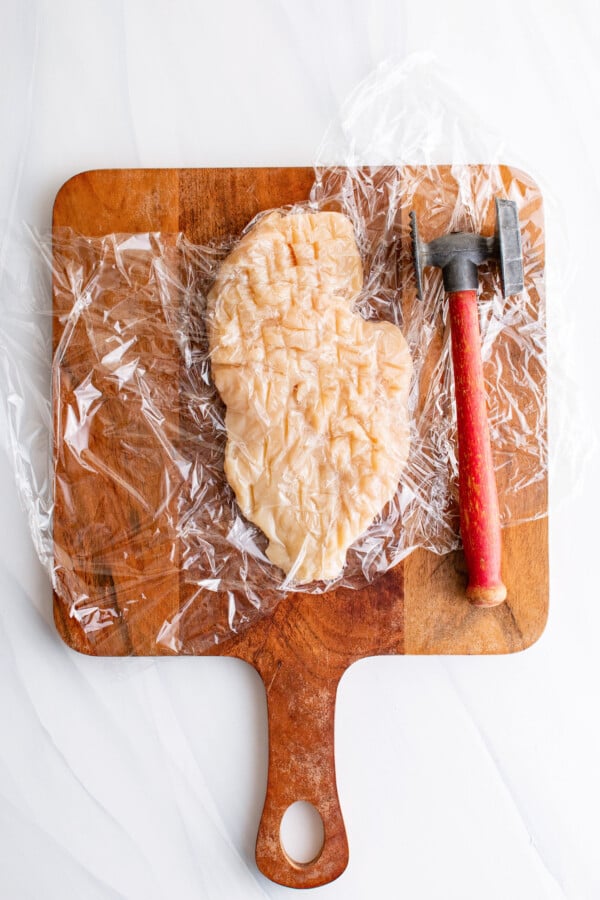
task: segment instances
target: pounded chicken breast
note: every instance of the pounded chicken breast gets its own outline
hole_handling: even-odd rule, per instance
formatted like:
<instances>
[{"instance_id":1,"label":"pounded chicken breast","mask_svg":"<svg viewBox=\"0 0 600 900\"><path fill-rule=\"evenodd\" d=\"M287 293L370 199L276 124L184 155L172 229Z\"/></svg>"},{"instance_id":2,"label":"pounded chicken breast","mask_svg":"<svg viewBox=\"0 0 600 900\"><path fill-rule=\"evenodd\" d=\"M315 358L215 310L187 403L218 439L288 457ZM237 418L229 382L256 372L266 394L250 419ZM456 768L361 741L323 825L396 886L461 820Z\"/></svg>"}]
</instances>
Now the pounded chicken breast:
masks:
<instances>
[{"instance_id":1,"label":"pounded chicken breast","mask_svg":"<svg viewBox=\"0 0 600 900\"><path fill-rule=\"evenodd\" d=\"M352 309L363 284L362 266L351 222L342 214L330 212L281 214L275 211L259 220L244 236L222 265L209 297L208 311L212 375L226 407L227 441L225 471L244 516L258 526L269 539L267 557L297 584L337 577L343 569L348 549L365 530L394 494L409 451L408 392L412 366L407 344L400 330L391 323L366 321Z\"/></svg>"}]
</instances>

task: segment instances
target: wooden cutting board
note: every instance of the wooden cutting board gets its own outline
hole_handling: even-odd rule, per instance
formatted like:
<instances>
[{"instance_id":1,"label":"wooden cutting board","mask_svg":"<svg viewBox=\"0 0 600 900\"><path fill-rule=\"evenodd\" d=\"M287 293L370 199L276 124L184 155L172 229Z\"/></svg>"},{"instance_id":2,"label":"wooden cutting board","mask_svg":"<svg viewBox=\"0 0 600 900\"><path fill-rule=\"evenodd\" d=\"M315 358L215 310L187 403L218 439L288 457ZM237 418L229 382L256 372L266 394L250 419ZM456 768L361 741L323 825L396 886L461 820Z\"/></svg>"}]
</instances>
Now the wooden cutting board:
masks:
<instances>
[{"instance_id":1,"label":"wooden cutting board","mask_svg":"<svg viewBox=\"0 0 600 900\"><path fill-rule=\"evenodd\" d=\"M54 617L59 633L71 648L92 655L155 655L167 653L203 653L234 656L249 662L259 672L267 691L269 734L269 766L266 796L256 847L256 862L263 873L276 882L299 888L325 884L340 875L348 863L348 846L336 788L334 754L334 714L337 684L345 670L359 658L382 654L470 654L515 652L531 645L543 631L548 611L547 483L543 479L523 491L519 501L523 511L535 509L542 517L503 531L503 566L509 601L493 609L476 609L463 599L466 575L461 551L442 557L416 550L400 565L365 590L338 590L325 596L294 594L239 636L202 651L203 623L184 593L175 559L166 572L153 547L130 545L145 572L157 567L157 597L131 601L130 588L119 582L119 573L82 566L78 574L93 603L113 602L113 620L108 628L84 630L58 594L54 598ZM182 232L193 242L201 244L235 235L261 210L306 200L314 180L312 168L101 170L78 174L61 188L54 204L53 227L67 226L90 237L113 233ZM89 522L101 520L105 528L119 528L119 516L131 524L137 500L129 494L110 497L96 485L75 485L73 464L60 446L55 446L55 539L57 562L70 564L90 553ZM297 864L287 856L278 837L283 813L296 800L308 800L318 809L324 824L325 841L320 855L309 864ZM539 274L529 296L543 309L543 226L541 196L527 175L504 168L504 182L519 186L528 203L521 213L525 252L538 254L525 262ZM87 351L84 339L69 344L54 391L55 427L64 413ZM159 623L180 613L177 640L168 647L155 641ZM177 391L177 368L166 345L157 356L165 361L164 375ZM114 454L109 429L96 438L95 453L102 459ZM151 495L153 475L140 453L135 462L138 475ZM414 205L427 203L427 172L423 169ZM55 312L67 301L54 277ZM64 329L64 319L55 316L55 349ZM400 222L399 234L407 235L406 221ZM73 528L74 509L82 527ZM472 178L478 178L479 167L472 167ZM445 229L442 213L438 233ZM538 235L530 245L527 235ZM448 191L454 182L448 173Z\"/></svg>"}]
</instances>

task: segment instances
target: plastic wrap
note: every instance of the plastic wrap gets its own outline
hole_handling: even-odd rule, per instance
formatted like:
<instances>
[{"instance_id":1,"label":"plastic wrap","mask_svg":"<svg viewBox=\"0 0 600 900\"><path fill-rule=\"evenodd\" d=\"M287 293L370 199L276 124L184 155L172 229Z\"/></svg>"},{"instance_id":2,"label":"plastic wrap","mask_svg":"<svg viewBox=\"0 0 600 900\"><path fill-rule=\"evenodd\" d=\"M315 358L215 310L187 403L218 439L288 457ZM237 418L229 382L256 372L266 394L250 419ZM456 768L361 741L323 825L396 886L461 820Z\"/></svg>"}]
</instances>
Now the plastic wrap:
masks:
<instances>
[{"instance_id":1,"label":"plastic wrap","mask_svg":"<svg viewBox=\"0 0 600 900\"><path fill-rule=\"evenodd\" d=\"M456 430L446 305L439 271L428 271L424 303L416 299L408 233L408 212L416 205L424 235L431 237L448 230L492 232L494 197L516 199L523 227L525 290L520 296L502 300L494 265L481 268L480 319L492 442L504 526L545 514L545 476L547 471L542 212L536 185L519 171L492 164L477 168L460 162L461 134L455 133L456 161L444 166L432 163L426 141L436 122L432 110L418 121L403 107L383 114L370 100L368 88L349 102L353 116L369 111L371 127L390 144L382 166L365 166L351 140L343 154L329 140L322 153L334 152L348 165L317 165L312 193L305 204L279 211L287 217L334 209L351 221L365 277L354 308L366 320L393 322L407 339L413 366L409 398L410 451L394 495L349 550L343 570L329 580L299 584L266 558L266 535L243 516L223 470L227 437L224 406L211 374L209 295L221 266L241 236L199 247L180 234L108 235L95 239L64 230L19 242L19 252L33 261L25 277L5 271L4 365L8 383L7 425L18 478L39 553L67 613L98 646L117 620L142 621L152 652L183 652L182 631L193 626L196 651L236 634L293 591L324 593L341 587L361 590L419 546L442 554L458 547ZM25 357L39 359L39 381L24 380ZM50 357L52 394L47 390ZM426 165L413 163L421 151Z\"/></svg>"}]
</instances>

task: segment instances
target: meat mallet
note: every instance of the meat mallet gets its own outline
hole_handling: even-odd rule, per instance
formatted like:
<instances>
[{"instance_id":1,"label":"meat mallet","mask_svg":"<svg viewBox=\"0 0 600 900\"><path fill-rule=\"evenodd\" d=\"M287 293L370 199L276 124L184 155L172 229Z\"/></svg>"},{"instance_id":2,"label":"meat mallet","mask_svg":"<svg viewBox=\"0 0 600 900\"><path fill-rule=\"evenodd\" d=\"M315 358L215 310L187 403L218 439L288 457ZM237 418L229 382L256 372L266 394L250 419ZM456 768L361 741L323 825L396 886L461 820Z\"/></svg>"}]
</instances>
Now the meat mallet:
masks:
<instances>
[{"instance_id":1,"label":"meat mallet","mask_svg":"<svg viewBox=\"0 0 600 900\"><path fill-rule=\"evenodd\" d=\"M426 243L420 240L415 211L410 213L413 255L419 300L423 298L423 269L428 266L442 268L444 288L448 295L457 418L459 472L458 476L460 527L469 579L466 594L472 604L481 607L495 606L505 600L507 592L501 576L501 535L498 498L493 466L481 352L481 340L477 302L479 266L489 258L499 261L503 298L522 292L523 286L523 260L517 208L515 202L496 198L496 228L494 236L487 237L476 233L453 232Z\"/></svg>"}]
</instances>

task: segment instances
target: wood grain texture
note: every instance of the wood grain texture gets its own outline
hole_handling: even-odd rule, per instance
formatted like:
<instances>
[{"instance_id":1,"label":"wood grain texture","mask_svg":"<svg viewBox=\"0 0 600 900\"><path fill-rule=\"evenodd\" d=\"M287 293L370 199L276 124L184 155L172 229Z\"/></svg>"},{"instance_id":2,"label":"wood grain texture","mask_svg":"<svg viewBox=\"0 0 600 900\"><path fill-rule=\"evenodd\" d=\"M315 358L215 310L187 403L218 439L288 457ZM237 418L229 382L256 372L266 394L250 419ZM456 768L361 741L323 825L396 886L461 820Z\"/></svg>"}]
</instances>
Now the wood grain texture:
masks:
<instances>
[{"instance_id":1,"label":"wood grain texture","mask_svg":"<svg viewBox=\"0 0 600 900\"><path fill-rule=\"evenodd\" d=\"M256 852L259 867L272 880L298 888L325 884L341 874L348 861L348 846L336 788L333 737L336 688L342 673L356 660L370 655L412 653L505 653L527 648L542 632L547 614L547 519L504 529L504 575L509 593L508 603L494 609L476 610L464 598L466 574L461 552L440 557L419 550L373 585L361 591L338 590L325 596L293 594L242 634L205 650L206 604L215 604L215 594L192 600L179 576L177 558L166 559L166 543L136 548L140 567L155 566L154 596L135 597L135 585L119 583L119 565L98 571L92 566L94 523L128 533L140 512L137 499L93 480L75 487L74 461L58 442L55 446L55 544L64 564L72 553L72 568L98 607L112 610L112 620L102 628L85 630L77 613L55 594L54 607L56 625L65 642L79 651L95 655L202 653L236 656L256 667L267 689L269 726L269 775ZM307 199L313 180L313 169L122 170L86 172L68 181L56 196L54 228L69 227L90 237L116 232L183 232L196 244L236 234L261 210ZM281 819L288 805L301 798L313 802L323 818L326 842L318 859L306 865L298 865L287 857L278 838ZM91 351L84 334L66 348L54 389L55 434L63 433L65 412ZM96 456L111 458L111 466L128 466L128 460L116 459L110 420L125 415L116 404L107 403L98 432L93 435ZM525 227L542 227L540 194L527 176L518 175L530 200ZM546 509L545 480L523 495L523 509ZM165 616L177 621L175 641L168 647L156 642L157 626ZM165 344L160 355L165 369L157 375L177 382L176 363L169 364L169 348ZM147 486L145 500L152 502L152 459L137 475ZM414 206L427 202L427 171L422 171ZM68 301L55 277L54 287L56 312ZM142 448L143 428L136 418L123 420L123 428L134 426ZM406 266L402 289L409 302L414 291ZM59 344L64 323L55 317L55 349ZM72 524L74 509L80 520L80 529L64 528L64 522ZM397 223L404 242L408 222ZM148 289L138 303L153 303ZM172 511L166 509L164 527L168 530ZM505 169L506 180L514 183L515 173ZM174 419L169 423L174 432L182 425ZM448 225L440 215L439 232Z\"/></svg>"}]
</instances>

